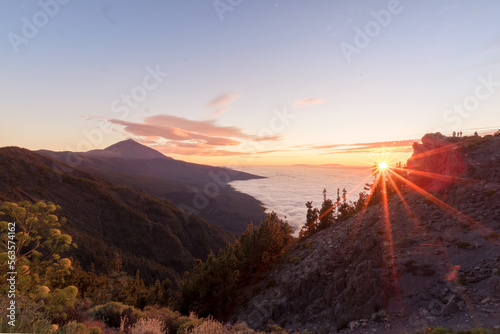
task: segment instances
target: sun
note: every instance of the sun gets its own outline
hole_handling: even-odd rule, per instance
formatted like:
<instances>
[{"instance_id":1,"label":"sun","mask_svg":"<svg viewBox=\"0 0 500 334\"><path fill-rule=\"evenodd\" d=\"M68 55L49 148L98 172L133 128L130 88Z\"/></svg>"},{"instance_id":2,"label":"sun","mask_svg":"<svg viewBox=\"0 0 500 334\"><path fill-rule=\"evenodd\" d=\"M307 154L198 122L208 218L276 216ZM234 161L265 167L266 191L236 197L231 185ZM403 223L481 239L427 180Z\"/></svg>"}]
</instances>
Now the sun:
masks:
<instances>
[{"instance_id":1,"label":"sun","mask_svg":"<svg viewBox=\"0 0 500 334\"><path fill-rule=\"evenodd\" d=\"M388 166L386 162L380 162L378 165L378 169L380 170L384 170L388 168Z\"/></svg>"}]
</instances>

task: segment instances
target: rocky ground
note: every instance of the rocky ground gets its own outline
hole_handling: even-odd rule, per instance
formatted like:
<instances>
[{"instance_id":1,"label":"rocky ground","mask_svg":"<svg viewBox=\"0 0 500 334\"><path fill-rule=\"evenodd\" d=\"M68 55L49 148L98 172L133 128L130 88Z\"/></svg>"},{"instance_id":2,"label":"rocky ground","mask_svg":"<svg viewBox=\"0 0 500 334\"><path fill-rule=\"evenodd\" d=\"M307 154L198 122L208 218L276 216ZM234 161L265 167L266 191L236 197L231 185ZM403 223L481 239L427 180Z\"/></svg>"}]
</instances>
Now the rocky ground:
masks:
<instances>
[{"instance_id":1,"label":"rocky ground","mask_svg":"<svg viewBox=\"0 0 500 334\"><path fill-rule=\"evenodd\" d=\"M265 328L270 322L290 330L318 333L348 332L357 333L398 333L402 331L412 332L426 327L445 326L456 330L484 326L492 329L500 325L500 137L473 138L457 144L453 139L426 137L417 149L420 154L451 144L458 149L452 155L428 156L423 159L445 159L448 164L459 158L465 166L451 183L447 178L444 187L436 181L424 183L433 197L405 186L402 191L406 204L396 194L388 201L389 220L386 219L381 205L370 206L366 211L293 245L277 264L268 278L249 287L247 300L234 314L233 319L247 322L251 328ZM433 161L432 166L443 166L439 162Z\"/></svg>"}]
</instances>

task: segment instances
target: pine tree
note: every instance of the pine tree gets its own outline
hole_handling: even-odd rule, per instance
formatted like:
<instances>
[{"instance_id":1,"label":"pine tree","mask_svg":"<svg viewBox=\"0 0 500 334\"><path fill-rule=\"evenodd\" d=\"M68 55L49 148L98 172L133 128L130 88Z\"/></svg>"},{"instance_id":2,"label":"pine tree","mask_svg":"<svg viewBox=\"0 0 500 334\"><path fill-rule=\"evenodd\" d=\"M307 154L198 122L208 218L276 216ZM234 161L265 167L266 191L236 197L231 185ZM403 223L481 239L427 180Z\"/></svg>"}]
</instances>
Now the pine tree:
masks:
<instances>
[{"instance_id":1,"label":"pine tree","mask_svg":"<svg viewBox=\"0 0 500 334\"><path fill-rule=\"evenodd\" d=\"M304 231L308 233L314 233L316 228L317 221L319 217L319 211L317 208L313 208L312 201L309 201L305 204L307 208L306 223L303 228Z\"/></svg>"},{"instance_id":2,"label":"pine tree","mask_svg":"<svg viewBox=\"0 0 500 334\"><path fill-rule=\"evenodd\" d=\"M323 191L324 202L323 200L322 206L319 212L319 222L318 229L320 230L332 225L335 219L334 216L334 204L331 200L327 198L327 191L325 188Z\"/></svg>"}]
</instances>

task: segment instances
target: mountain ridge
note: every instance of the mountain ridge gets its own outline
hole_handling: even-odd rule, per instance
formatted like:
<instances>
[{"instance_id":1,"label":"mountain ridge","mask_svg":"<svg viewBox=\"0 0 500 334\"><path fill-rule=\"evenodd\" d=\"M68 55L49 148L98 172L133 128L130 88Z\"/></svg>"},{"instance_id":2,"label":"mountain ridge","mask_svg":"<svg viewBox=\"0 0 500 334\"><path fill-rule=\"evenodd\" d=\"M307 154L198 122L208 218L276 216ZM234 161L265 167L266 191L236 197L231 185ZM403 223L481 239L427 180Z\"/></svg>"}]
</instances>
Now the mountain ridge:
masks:
<instances>
[{"instance_id":1,"label":"mountain ridge","mask_svg":"<svg viewBox=\"0 0 500 334\"><path fill-rule=\"evenodd\" d=\"M0 201L18 201L27 200L34 202L40 200L51 201L62 207L61 214L68 219L68 223L63 229L72 235L80 250L72 253L88 271L93 262L97 271L107 271L109 260L115 252L122 256L125 269L133 276L138 268L143 278L148 282L167 277L176 282L185 271L190 269L195 258L205 258L210 251L217 251L235 238L218 226L208 223L200 217L183 211L169 201L103 179L85 171L74 168L61 162L25 149L12 147L0 149Z\"/></svg>"}]
</instances>

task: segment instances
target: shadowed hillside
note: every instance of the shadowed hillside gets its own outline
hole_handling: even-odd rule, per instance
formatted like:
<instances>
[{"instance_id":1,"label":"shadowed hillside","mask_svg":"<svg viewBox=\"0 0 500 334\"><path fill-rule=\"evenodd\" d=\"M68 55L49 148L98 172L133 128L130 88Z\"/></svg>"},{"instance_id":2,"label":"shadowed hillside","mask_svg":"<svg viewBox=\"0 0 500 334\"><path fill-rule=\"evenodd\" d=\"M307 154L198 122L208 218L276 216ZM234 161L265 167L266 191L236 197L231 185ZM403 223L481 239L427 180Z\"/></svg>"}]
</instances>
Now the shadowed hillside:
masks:
<instances>
[{"instance_id":1,"label":"shadowed hillside","mask_svg":"<svg viewBox=\"0 0 500 334\"><path fill-rule=\"evenodd\" d=\"M252 222L257 224L266 218L261 203L251 196L238 192L227 183L236 180L247 180L261 177L254 175L229 169L184 162L167 157L157 151L131 140L126 140L113 145L103 150L95 150L84 153L65 152L39 151L40 154L65 162L116 183L144 191L150 194L170 200L181 208L192 213L198 214L210 222L218 225L231 232L239 234L243 232L248 224Z\"/></svg>"},{"instance_id":2,"label":"shadowed hillside","mask_svg":"<svg viewBox=\"0 0 500 334\"><path fill-rule=\"evenodd\" d=\"M109 270L109 262L115 251L122 255L124 267L131 275L139 269L142 277L149 282L168 276L176 281L181 273L191 268L195 258L205 259L208 253L224 247L234 237L221 228L207 222L199 216L187 214L170 202L127 187L115 184L28 150L12 147L0 149L0 201L42 200L51 201L62 207L61 214L68 219L67 232L72 235L79 248L73 254L87 270L93 262L98 270Z\"/></svg>"}]
</instances>

